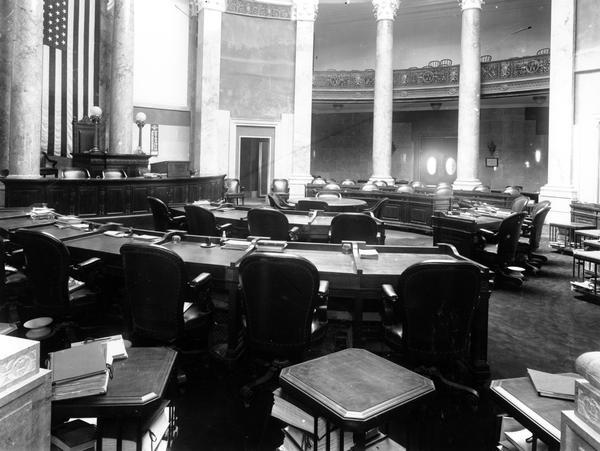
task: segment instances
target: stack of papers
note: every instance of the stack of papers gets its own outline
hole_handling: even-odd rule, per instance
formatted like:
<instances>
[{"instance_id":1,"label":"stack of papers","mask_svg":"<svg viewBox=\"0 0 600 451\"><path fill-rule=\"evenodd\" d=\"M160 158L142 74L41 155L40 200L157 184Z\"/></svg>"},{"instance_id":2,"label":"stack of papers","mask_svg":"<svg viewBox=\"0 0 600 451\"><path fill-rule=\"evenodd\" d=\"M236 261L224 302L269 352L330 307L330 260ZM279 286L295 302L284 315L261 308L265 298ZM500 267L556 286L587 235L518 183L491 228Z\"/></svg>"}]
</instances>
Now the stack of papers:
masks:
<instances>
[{"instance_id":1,"label":"stack of papers","mask_svg":"<svg viewBox=\"0 0 600 451\"><path fill-rule=\"evenodd\" d=\"M122 231L105 231L104 234L105 235L118 238L127 237L129 236L129 233Z\"/></svg>"},{"instance_id":2,"label":"stack of papers","mask_svg":"<svg viewBox=\"0 0 600 451\"><path fill-rule=\"evenodd\" d=\"M253 243L245 240L228 239L222 246L222 248L227 249L246 250L253 246Z\"/></svg>"},{"instance_id":3,"label":"stack of papers","mask_svg":"<svg viewBox=\"0 0 600 451\"><path fill-rule=\"evenodd\" d=\"M88 340L71 343L71 347L75 347L85 345L91 343L102 343L106 344L106 349L107 355L111 357L114 360L126 359L128 356L125 346L125 344L121 334L91 339Z\"/></svg>"},{"instance_id":4,"label":"stack of papers","mask_svg":"<svg viewBox=\"0 0 600 451\"><path fill-rule=\"evenodd\" d=\"M534 387L540 396L568 400L575 400L575 381L578 377L547 373L531 369L527 369L528 374Z\"/></svg>"}]
</instances>

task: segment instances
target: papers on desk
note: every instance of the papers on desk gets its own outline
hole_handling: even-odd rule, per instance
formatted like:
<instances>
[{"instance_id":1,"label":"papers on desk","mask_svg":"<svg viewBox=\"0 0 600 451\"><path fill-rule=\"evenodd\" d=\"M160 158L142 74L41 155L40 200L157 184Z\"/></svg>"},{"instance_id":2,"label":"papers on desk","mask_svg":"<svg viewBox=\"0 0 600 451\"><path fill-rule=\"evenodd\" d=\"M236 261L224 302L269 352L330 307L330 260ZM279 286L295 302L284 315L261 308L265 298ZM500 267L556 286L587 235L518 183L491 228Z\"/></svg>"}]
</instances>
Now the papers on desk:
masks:
<instances>
[{"instance_id":1,"label":"papers on desk","mask_svg":"<svg viewBox=\"0 0 600 451\"><path fill-rule=\"evenodd\" d=\"M229 239L222 245L223 250L224 249L247 250L251 248L254 244L245 240Z\"/></svg>"},{"instance_id":2,"label":"papers on desk","mask_svg":"<svg viewBox=\"0 0 600 451\"><path fill-rule=\"evenodd\" d=\"M531 369L527 369L528 374L535 389L540 396L573 401L575 398L575 381L578 377L547 373Z\"/></svg>"},{"instance_id":3,"label":"papers on desk","mask_svg":"<svg viewBox=\"0 0 600 451\"><path fill-rule=\"evenodd\" d=\"M132 237L135 240L150 242L161 239L161 238L153 235L143 234L133 234Z\"/></svg>"},{"instance_id":4,"label":"papers on desk","mask_svg":"<svg viewBox=\"0 0 600 451\"><path fill-rule=\"evenodd\" d=\"M359 255L361 259L378 259L378 251L375 249L359 249Z\"/></svg>"},{"instance_id":5,"label":"papers on desk","mask_svg":"<svg viewBox=\"0 0 600 451\"><path fill-rule=\"evenodd\" d=\"M264 252L283 252L287 245L287 241L265 240L258 240L256 244L256 250Z\"/></svg>"},{"instance_id":6,"label":"papers on desk","mask_svg":"<svg viewBox=\"0 0 600 451\"><path fill-rule=\"evenodd\" d=\"M130 236L128 232L120 231L114 231L110 230L112 231L108 231L102 232L105 234L104 235L117 238L121 238Z\"/></svg>"},{"instance_id":7,"label":"papers on desk","mask_svg":"<svg viewBox=\"0 0 600 451\"><path fill-rule=\"evenodd\" d=\"M107 354L111 356L113 360L127 359L128 355L125 346L125 344L121 334L91 339L88 340L71 343L71 347L75 347L85 345L91 343L102 343L106 344L106 350Z\"/></svg>"}]
</instances>

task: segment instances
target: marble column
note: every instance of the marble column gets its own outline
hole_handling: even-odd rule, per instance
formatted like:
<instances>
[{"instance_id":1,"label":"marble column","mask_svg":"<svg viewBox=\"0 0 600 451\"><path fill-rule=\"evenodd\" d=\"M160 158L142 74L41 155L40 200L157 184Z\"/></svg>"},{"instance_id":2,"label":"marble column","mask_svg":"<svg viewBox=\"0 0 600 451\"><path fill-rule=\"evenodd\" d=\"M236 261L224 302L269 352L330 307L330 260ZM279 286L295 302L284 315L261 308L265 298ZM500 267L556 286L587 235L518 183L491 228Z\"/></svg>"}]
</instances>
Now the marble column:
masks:
<instances>
[{"instance_id":1,"label":"marble column","mask_svg":"<svg viewBox=\"0 0 600 451\"><path fill-rule=\"evenodd\" d=\"M372 156L373 160L373 173L370 180L383 180L389 183L394 183L391 175L392 157L392 133L393 111L393 26L395 15L399 5L399 0L373 0L374 13L377 21L376 50L375 84L374 95L373 138Z\"/></svg>"},{"instance_id":2,"label":"marble column","mask_svg":"<svg viewBox=\"0 0 600 451\"><path fill-rule=\"evenodd\" d=\"M134 0L114 0L113 29L110 96L110 141L109 152L116 154L130 154L134 151L132 141L133 113L133 73L134 51Z\"/></svg>"},{"instance_id":3,"label":"marble column","mask_svg":"<svg viewBox=\"0 0 600 451\"><path fill-rule=\"evenodd\" d=\"M461 46L460 80L459 87L458 136L457 165L457 178L454 183L454 189L471 190L482 182L478 179L479 155L480 113L480 73L481 69L480 62L480 20L482 0L459 0L462 11Z\"/></svg>"},{"instance_id":4,"label":"marble column","mask_svg":"<svg viewBox=\"0 0 600 451\"><path fill-rule=\"evenodd\" d=\"M314 22L316 18L318 9L318 0L296 0L293 3L292 18L296 23L295 73L294 82L293 146L292 151L292 174L289 179L291 197L304 197L304 185L312 180L310 169L311 159L312 92L313 60L314 32Z\"/></svg>"},{"instance_id":5,"label":"marble column","mask_svg":"<svg viewBox=\"0 0 600 451\"><path fill-rule=\"evenodd\" d=\"M13 44L15 39L14 32L14 18L16 10L16 0L4 0L0 2L0 113L0 170L9 169L9 163L10 116L10 109L13 48Z\"/></svg>"},{"instance_id":6,"label":"marble column","mask_svg":"<svg viewBox=\"0 0 600 451\"><path fill-rule=\"evenodd\" d=\"M103 118L111 118L111 68L114 19L114 2L100 1L100 42L99 46L100 58L100 67L98 68L99 76L99 105L103 111ZM99 139L100 145L104 144L101 150L105 150L108 147L106 143L110 143L110 126L104 126L104 136ZM79 120L88 115L89 111L81 111L77 119Z\"/></svg>"},{"instance_id":7,"label":"marble column","mask_svg":"<svg viewBox=\"0 0 600 451\"><path fill-rule=\"evenodd\" d=\"M14 18L13 27L18 36L13 42L13 56L10 107L10 143L9 168L11 176L34 177L39 177L41 141L41 121L42 87L43 75L42 71L43 51L43 2L38 0L18 0L18 7L13 9Z\"/></svg>"},{"instance_id":8,"label":"marble column","mask_svg":"<svg viewBox=\"0 0 600 451\"><path fill-rule=\"evenodd\" d=\"M192 129L194 146L194 151L191 159L193 166L190 168L198 173L207 174L216 174L221 172L220 160L226 157L219 154L219 122L220 88L221 37L222 21L222 15L226 7L226 0L199 0L195 3L198 13L198 33L196 53L196 81Z\"/></svg>"},{"instance_id":9,"label":"marble column","mask_svg":"<svg viewBox=\"0 0 600 451\"><path fill-rule=\"evenodd\" d=\"M540 199L552 201L552 209L547 220L556 221L568 221L570 217L570 201L578 197L573 181L573 168L574 154L573 135L575 80L574 76L575 52L575 34L576 0L553 0L551 15L551 37L550 46L552 58L558 64L550 64L549 122L548 151L548 184L540 188Z\"/></svg>"}]
</instances>

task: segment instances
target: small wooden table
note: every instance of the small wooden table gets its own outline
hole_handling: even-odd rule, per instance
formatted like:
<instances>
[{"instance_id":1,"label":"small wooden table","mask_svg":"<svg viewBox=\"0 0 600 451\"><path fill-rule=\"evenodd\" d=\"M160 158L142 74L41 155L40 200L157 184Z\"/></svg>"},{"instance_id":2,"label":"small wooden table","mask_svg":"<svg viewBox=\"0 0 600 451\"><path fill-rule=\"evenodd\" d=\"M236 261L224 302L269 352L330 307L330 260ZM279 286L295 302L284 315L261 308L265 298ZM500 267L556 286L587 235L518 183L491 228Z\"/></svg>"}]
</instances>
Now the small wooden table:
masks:
<instances>
[{"instance_id":1,"label":"small wooden table","mask_svg":"<svg viewBox=\"0 0 600 451\"><path fill-rule=\"evenodd\" d=\"M491 382L490 391L493 399L526 428L530 430L533 435L544 442L553 450L559 450L561 435L560 431L561 421L561 410L573 410L575 402L539 396L528 377L520 377L511 379L495 380ZM570 373L568 375L578 375Z\"/></svg>"},{"instance_id":2,"label":"small wooden table","mask_svg":"<svg viewBox=\"0 0 600 451\"><path fill-rule=\"evenodd\" d=\"M594 229L597 227L593 224L578 222L567 222L563 223L549 223L549 246L560 252L564 252L570 254L575 246L575 234L577 230Z\"/></svg>"},{"instance_id":3,"label":"small wooden table","mask_svg":"<svg viewBox=\"0 0 600 451\"><path fill-rule=\"evenodd\" d=\"M350 348L282 369L280 380L283 391L304 405L316 416L322 416L345 430L354 431L359 438L368 430L380 425L410 403L435 390L433 382L429 379L363 349ZM314 436L316 441L319 432L315 427Z\"/></svg>"}]
</instances>

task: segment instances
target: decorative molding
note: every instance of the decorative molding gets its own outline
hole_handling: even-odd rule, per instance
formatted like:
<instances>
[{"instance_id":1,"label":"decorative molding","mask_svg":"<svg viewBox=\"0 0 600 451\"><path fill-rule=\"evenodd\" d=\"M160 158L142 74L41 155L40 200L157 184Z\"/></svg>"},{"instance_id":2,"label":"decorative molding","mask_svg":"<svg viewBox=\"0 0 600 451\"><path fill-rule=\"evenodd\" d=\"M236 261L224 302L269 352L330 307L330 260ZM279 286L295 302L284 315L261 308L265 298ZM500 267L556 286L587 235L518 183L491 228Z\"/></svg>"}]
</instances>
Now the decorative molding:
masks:
<instances>
[{"instance_id":1,"label":"decorative molding","mask_svg":"<svg viewBox=\"0 0 600 451\"><path fill-rule=\"evenodd\" d=\"M210 10L214 10L224 12L226 8L226 0L190 0L190 4L189 11L191 16L197 15L201 10L205 9Z\"/></svg>"},{"instance_id":2,"label":"decorative molding","mask_svg":"<svg viewBox=\"0 0 600 451\"><path fill-rule=\"evenodd\" d=\"M5 387L15 380L21 378L37 371L38 367L38 354L35 347L31 347L24 354L16 354L0 362L0 387Z\"/></svg>"},{"instance_id":3,"label":"decorative molding","mask_svg":"<svg viewBox=\"0 0 600 451\"><path fill-rule=\"evenodd\" d=\"M467 9L481 9L483 4L486 3L482 0L458 0L460 6L463 11Z\"/></svg>"},{"instance_id":4,"label":"decorative molding","mask_svg":"<svg viewBox=\"0 0 600 451\"><path fill-rule=\"evenodd\" d=\"M245 0L227 0L226 11L227 13L264 18L289 20L292 18L292 6L290 5L273 4L269 3Z\"/></svg>"},{"instance_id":5,"label":"decorative molding","mask_svg":"<svg viewBox=\"0 0 600 451\"><path fill-rule=\"evenodd\" d=\"M315 21L317 16L318 10L318 0L294 0L292 7L292 20Z\"/></svg>"},{"instance_id":6,"label":"decorative molding","mask_svg":"<svg viewBox=\"0 0 600 451\"><path fill-rule=\"evenodd\" d=\"M377 21L382 20L394 20L397 11L401 0L372 0L374 14Z\"/></svg>"}]
</instances>

